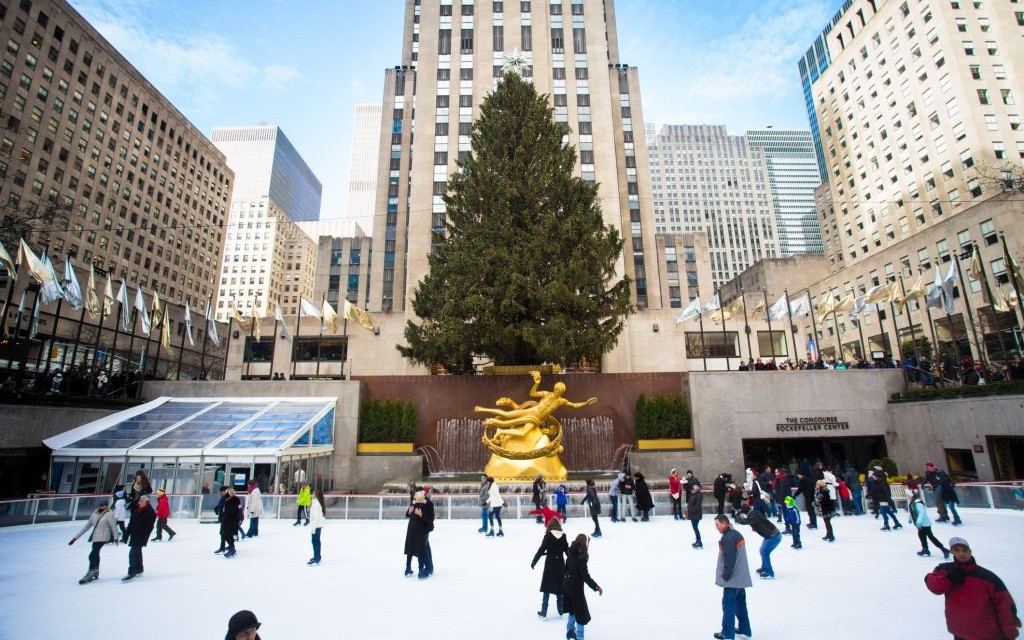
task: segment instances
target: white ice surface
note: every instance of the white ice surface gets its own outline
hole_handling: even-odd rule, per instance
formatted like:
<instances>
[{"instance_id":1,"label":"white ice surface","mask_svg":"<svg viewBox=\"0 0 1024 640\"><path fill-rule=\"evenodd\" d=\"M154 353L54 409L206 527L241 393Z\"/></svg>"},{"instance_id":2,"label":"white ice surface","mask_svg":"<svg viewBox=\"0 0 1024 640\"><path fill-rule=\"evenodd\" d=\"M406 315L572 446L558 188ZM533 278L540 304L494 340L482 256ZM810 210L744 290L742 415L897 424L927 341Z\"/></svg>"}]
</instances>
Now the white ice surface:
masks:
<instances>
[{"instance_id":1,"label":"white ice surface","mask_svg":"<svg viewBox=\"0 0 1024 640\"><path fill-rule=\"evenodd\" d=\"M0 529L0 639L223 638L228 617L239 609L252 609L263 623L260 634L264 640L311 638L446 640L564 638L564 627L551 606L546 622L538 619L541 564L531 572L530 561L542 538L542 527L529 520L507 520L504 538L486 538L477 532L478 520L439 520L431 539L437 573L427 581L403 577L405 521L330 521L323 534L323 565L310 567L309 529L285 521L263 520L259 538L238 543L238 556L230 560L213 554L218 545L217 525L171 520L178 534L173 542L150 543L145 550L145 574L128 584L120 581L127 568L127 547L105 547L99 580L81 587L76 581L86 572L89 545L84 538L69 548L67 540L82 524L66 523ZM880 522L869 516L836 518L834 545L822 541L823 530L803 531L804 550L792 550L787 536L772 556L777 580L756 582L747 594L754 639L946 638L942 598L927 592L922 577L942 560L941 553L922 559L913 526L892 532L879 532ZM719 629L721 590L713 585L718 536L708 516L700 523L706 548L694 551L690 525L661 515L649 523L612 523L602 517L604 537L591 543L590 573L604 589L603 598L587 590L593 620L587 628L587 640L710 638ZM964 525L935 524L936 535L945 543L952 534L967 538L980 564L997 572L1021 606L1024 595L1024 556L1020 544L1024 513L963 509ZM751 570L757 568L759 538L747 526L738 527L748 541ZM590 520L570 519L566 528L570 536L591 532Z\"/></svg>"}]
</instances>

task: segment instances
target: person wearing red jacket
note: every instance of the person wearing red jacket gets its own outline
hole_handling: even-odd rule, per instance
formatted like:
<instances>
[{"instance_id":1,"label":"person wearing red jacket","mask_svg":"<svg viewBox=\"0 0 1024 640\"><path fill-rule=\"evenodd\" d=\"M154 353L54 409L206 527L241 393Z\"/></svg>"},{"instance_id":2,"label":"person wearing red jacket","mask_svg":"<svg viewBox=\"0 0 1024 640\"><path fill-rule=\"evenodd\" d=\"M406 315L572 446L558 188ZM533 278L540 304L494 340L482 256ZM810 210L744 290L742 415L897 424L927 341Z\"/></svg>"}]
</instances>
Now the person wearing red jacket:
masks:
<instances>
[{"instance_id":1,"label":"person wearing red jacket","mask_svg":"<svg viewBox=\"0 0 1024 640\"><path fill-rule=\"evenodd\" d=\"M672 469L668 478L673 520L679 520L684 519L681 492L682 494L681 478L677 469Z\"/></svg>"},{"instance_id":2,"label":"person wearing red jacket","mask_svg":"<svg viewBox=\"0 0 1024 640\"><path fill-rule=\"evenodd\" d=\"M169 534L168 539L170 542L177 533L167 525L167 521L170 515L169 501L164 488L157 489L157 496L156 516L157 520L156 529L156 535L151 541L162 541L162 533L165 529Z\"/></svg>"},{"instance_id":3,"label":"person wearing red jacket","mask_svg":"<svg viewBox=\"0 0 1024 640\"><path fill-rule=\"evenodd\" d=\"M932 593L945 596L945 613L948 631L958 640L1012 640L1018 637L1021 624L1014 601L1001 579L991 571L977 565L967 541L960 537L952 537L948 544L955 561L938 565L934 570L925 576L925 584Z\"/></svg>"}]
</instances>

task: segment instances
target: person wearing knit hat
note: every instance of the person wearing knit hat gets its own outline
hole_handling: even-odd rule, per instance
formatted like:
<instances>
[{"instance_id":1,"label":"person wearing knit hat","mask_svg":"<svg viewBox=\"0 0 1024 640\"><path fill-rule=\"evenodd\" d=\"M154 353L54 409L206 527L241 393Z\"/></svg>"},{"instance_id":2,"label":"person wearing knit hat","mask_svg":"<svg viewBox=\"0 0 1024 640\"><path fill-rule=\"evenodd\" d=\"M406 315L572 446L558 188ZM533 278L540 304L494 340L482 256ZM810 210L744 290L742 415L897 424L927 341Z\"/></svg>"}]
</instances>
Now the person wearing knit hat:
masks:
<instances>
[{"instance_id":1,"label":"person wearing knit hat","mask_svg":"<svg viewBox=\"0 0 1024 640\"><path fill-rule=\"evenodd\" d=\"M1021 624L1014 601L1002 580L991 571L978 565L966 540L960 536L949 539L949 546L954 561L941 564L925 576L926 587L934 594L944 596L947 629L955 638L968 638L980 640L995 640L1018 638Z\"/></svg>"},{"instance_id":2,"label":"person wearing knit hat","mask_svg":"<svg viewBox=\"0 0 1024 640\"><path fill-rule=\"evenodd\" d=\"M793 542L790 546L795 549L801 549L802 547L800 536L801 518L799 509L797 507L795 499L791 496L786 496L784 500L783 515L784 521L789 528L789 532L791 533Z\"/></svg>"},{"instance_id":3,"label":"person wearing knit hat","mask_svg":"<svg viewBox=\"0 0 1024 640\"><path fill-rule=\"evenodd\" d=\"M925 463L925 482L933 490L935 498L935 504L938 516L934 522L949 522L948 511L945 504L940 497L940 485L948 476L945 471L940 470L932 461Z\"/></svg>"},{"instance_id":4,"label":"person wearing knit hat","mask_svg":"<svg viewBox=\"0 0 1024 640\"><path fill-rule=\"evenodd\" d=\"M169 534L168 541L171 541L177 533L167 525L167 521L170 515L169 501L164 487L157 488L156 525L156 534L152 541L162 541L162 532L166 530Z\"/></svg>"},{"instance_id":5,"label":"person wearing knit hat","mask_svg":"<svg viewBox=\"0 0 1024 640\"><path fill-rule=\"evenodd\" d=\"M259 640L260 637L257 632L261 625L254 613L248 610L241 610L232 615L229 622L225 640Z\"/></svg>"}]
</instances>

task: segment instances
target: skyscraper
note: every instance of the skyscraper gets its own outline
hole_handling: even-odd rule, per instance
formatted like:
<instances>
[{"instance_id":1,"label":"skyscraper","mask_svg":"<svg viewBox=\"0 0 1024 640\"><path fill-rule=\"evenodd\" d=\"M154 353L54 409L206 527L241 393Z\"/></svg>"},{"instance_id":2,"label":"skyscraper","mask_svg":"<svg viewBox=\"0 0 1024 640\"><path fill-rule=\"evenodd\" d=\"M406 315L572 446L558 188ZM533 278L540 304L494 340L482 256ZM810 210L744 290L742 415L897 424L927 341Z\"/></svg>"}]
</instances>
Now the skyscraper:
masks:
<instances>
[{"instance_id":1,"label":"skyscraper","mask_svg":"<svg viewBox=\"0 0 1024 640\"><path fill-rule=\"evenodd\" d=\"M782 130L767 128L747 131L746 138L750 146L762 150L767 167L767 178L776 214L778 251L780 258L800 253L822 253L821 233L814 201L814 191L821 183L816 156L810 132Z\"/></svg>"},{"instance_id":2,"label":"skyscraper","mask_svg":"<svg viewBox=\"0 0 1024 640\"><path fill-rule=\"evenodd\" d=\"M470 153L470 132L482 99L495 87L508 54L518 50L529 56L533 66L522 74L534 82L539 92L550 94L556 119L567 123L571 130L568 142L578 148L580 177L597 182L604 219L621 232L626 244L617 270L634 279L634 298L638 308L661 308L661 288L647 282L656 279L654 228L649 199L648 168L637 69L619 61L614 8L611 0L558 0L539 2L454 2L450 0L407 0L402 61L385 73L384 120L374 224L370 309L407 313L412 291L425 274L433 233L445 231L445 187L460 155Z\"/></svg>"},{"instance_id":3,"label":"skyscraper","mask_svg":"<svg viewBox=\"0 0 1024 640\"><path fill-rule=\"evenodd\" d=\"M359 104L355 106L353 133L349 169L349 179L346 218L355 222L364 230L372 230L373 215L376 195L381 139L382 104Z\"/></svg>"},{"instance_id":4,"label":"skyscraper","mask_svg":"<svg viewBox=\"0 0 1024 640\"><path fill-rule=\"evenodd\" d=\"M659 233L707 233L712 279L715 286L727 281L760 259L777 256L775 206L769 186L768 167L763 149L750 143L746 137L728 135L726 127L719 125L666 125L648 142L655 219Z\"/></svg>"}]
</instances>

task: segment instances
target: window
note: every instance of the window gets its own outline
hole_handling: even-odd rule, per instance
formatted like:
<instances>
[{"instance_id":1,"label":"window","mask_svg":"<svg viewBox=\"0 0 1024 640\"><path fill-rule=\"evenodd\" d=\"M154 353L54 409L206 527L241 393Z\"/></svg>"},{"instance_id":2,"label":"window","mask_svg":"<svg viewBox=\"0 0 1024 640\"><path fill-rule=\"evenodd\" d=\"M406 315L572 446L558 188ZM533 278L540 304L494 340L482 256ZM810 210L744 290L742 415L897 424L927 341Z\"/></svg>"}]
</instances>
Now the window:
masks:
<instances>
[{"instance_id":1,"label":"window","mask_svg":"<svg viewBox=\"0 0 1024 640\"><path fill-rule=\"evenodd\" d=\"M998 49L995 41L986 41L986 51L990 56L994 56L998 55Z\"/></svg>"},{"instance_id":2,"label":"window","mask_svg":"<svg viewBox=\"0 0 1024 640\"><path fill-rule=\"evenodd\" d=\"M461 29L460 50L461 54L473 54L473 29Z\"/></svg>"},{"instance_id":3,"label":"window","mask_svg":"<svg viewBox=\"0 0 1024 640\"><path fill-rule=\"evenodd\" d=\"M988 89L978 89L977 94L980 104L985 105L990 105L991 103L988 93Z\"/></svg>"},{"instance_id":4,"label":"window","mask_svg":"<svg viewBox=\"0 0 1024 640\"><path fill-rule=\"evenodd\" d=\"M493 28L493 47L494 51L504 51L504 35L503 26L499 25L495 25Z\"/></svg>"},{"instance_id":5,"label":"window","mask_svg":"<svg viewBox=\"0 0 1024 640\"><path fill-rule=\"evenodd\" d=\"M586 53L586 38L585 29L581 28L573 28L573 49L576 54Z\"/></svg>"},{"instance_id":6,"label":"window","mask_svg":"<svg viewBox=\"0 0 1024 640\"><path fill-rule=\"evenodd\" d=\"M970 56L975 56L975 51L974 46L972 41L963 41L963 46L965 55Z\"/></svg>"},{"instance_id":7,"label":"window","mask_svg":"<svg viewBox=\"0 0 1024 640\"><path fill-rule=\"evenodd\" d=\"M971 76L973 79L978 80L982 79L982 75L980 65L970 65L969 67Z\"/></svg>"},{"instance_id":8,"label":"window","mask_svg":"<svg viewBox=\"0 0 1024 640\"><path fill-rule=\"evenodd\" d=\"M438 50L438 55L451 55L451 29L439 29ZM442 9L445 6L449 6L449 10L451 5L442 5Z\"/></svg>"},{"instance_id":9,"label":"window","mask_svg":"<svg viewBox=\"0 0 1024 640\"><path fill-rule=\"evenodd\" d=\"M1002 101L1004 105L1014 105L1015 103L1011 89L1001 89L1000 92Z\"/></svg>"},{"instance_id":10,"label":"window","mask_svg":"<svg viewBox=\"0 0 1024 640\"><path fill-rule=\"evenodd\" d=\"M528 24L526 25L522 25L521 30L521 43L523 51L532 51L532 26Z\"/></svg>"},{"instance_id":11,"label":"window","mask_svg":"<svg viewBox=\"0 0 1024 640\"><path fill-rule=\"evenodd\" d=\"M562 28L551 28L551 41L552 53L558 53L556 54L564 53L564 36ZM559 4L554 6L560 6Z\"/></svg>"}]
</instances>

